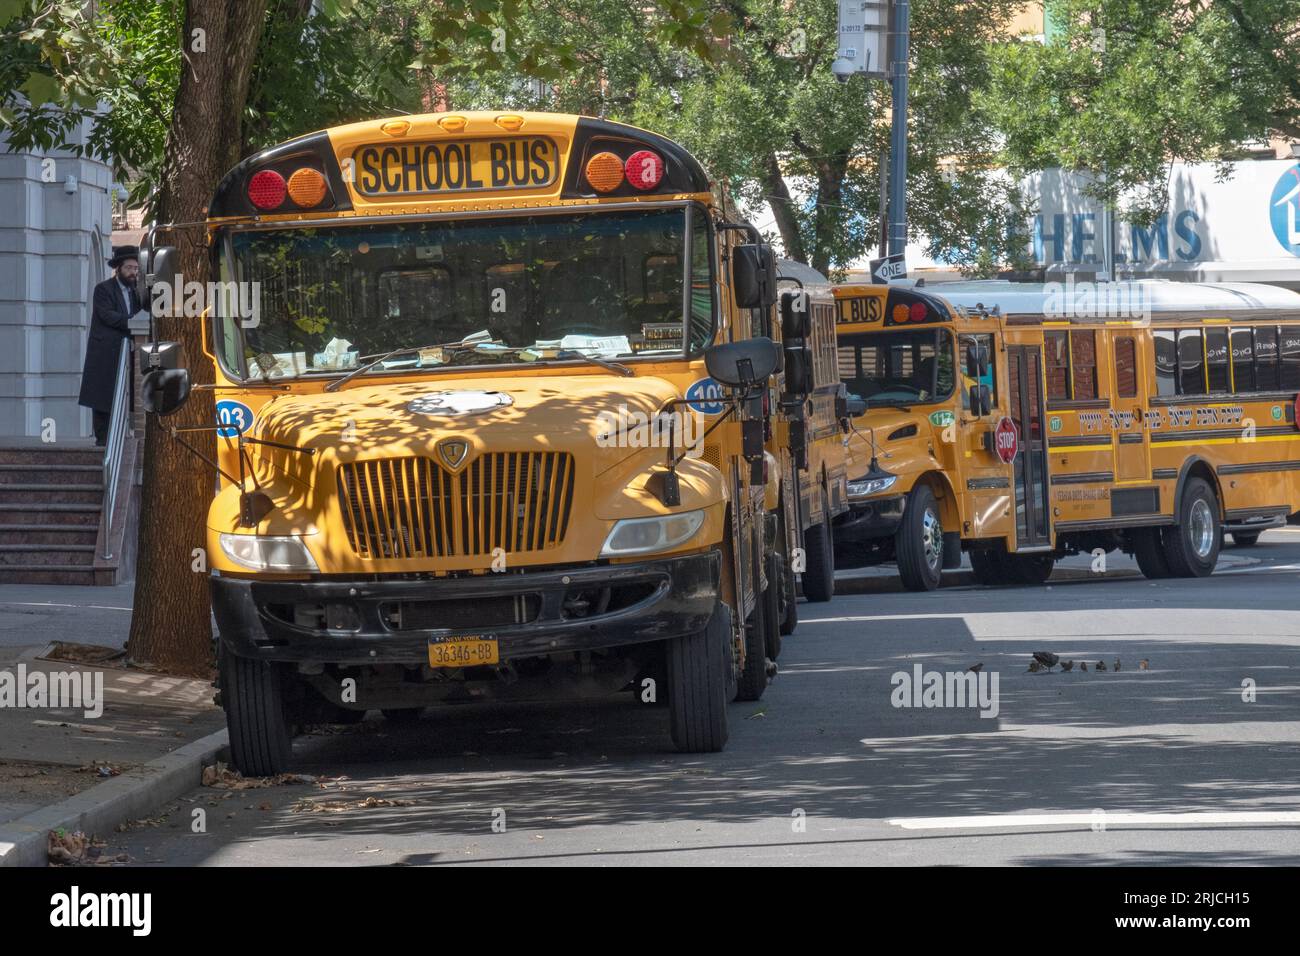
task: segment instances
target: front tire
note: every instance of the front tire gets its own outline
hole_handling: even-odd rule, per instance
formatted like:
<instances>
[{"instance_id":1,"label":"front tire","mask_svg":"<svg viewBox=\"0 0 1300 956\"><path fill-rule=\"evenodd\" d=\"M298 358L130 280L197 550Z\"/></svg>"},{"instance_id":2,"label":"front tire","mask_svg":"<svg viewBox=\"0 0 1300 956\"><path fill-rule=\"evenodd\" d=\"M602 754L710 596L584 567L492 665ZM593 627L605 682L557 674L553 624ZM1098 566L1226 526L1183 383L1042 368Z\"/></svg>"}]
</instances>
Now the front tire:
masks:
<instances>
[{"instance_id":1,"label":"front tire","mask_svg":"<svg viewBox=\"0 0 1300 956\"><path fill-rule=\"evenodd\" d=\"M909 495L901 524L896 534L895 547L898 568L903 585L910 591L929 591L938 588L941 582L943 551L943 534L937 501L929 485L918 484Z\"/></svg>"},{"instance_id":2,"label":"front tire","mask_svg":"<svg viewBox=\"0 0 1300 956\"><path fill-rule=\"evenodd\" d=\"M233 767L245 776L270 776L284 771L292 753L292 727L287 710L284 689L285 674L282 668L273 663L239 657L222 648L220 655L222 702L226 714Z\"/></svg>"},{"instance_id":3,"label":"front tire","mask_svg":"<svg viewBox=\"0 0 1300 956\"><path fill-rule=\"evenodd\" d=\"M723 749L728 738L727 707L733 687L731 641L732 618L731 609L719 600L705 629L669 641L666 648L671 737L678 751L689 753L717 752Z\"/></svg>"},{"instance_id":4,"label":"front tire","mask_svg":"<svg viewBox=\"0 0 1300 956\"><path fill-rule=\"evenodd\" d=\"M823 493L823 521L807 530L804 537L806 566L802 576L802 588L804 596L811 602L819 603L830 601L834 594L834 557L829 503Z\"/></svg>"},{"instance_id":5,"label":"front tire","mask_svg":"<svg viewBox=\"0 0 1300 956\"><path fill-rule=\"evenodd\" d=\"M782 586L779 633L777 643L777 653L780 648L780 636L788 636L795 631L798 621L798 609L797 604L798 594L794 571L787 552L788 544L786 517L783 509L779 520L782 570ZM776 654L771 654L772 659L776 659Z\"/></svg>"},{"instance_id":6,"label":"front tire","mask_svg":"<svg viewBox=\"0 0 1300 956\"><path fill-rule=\"evenodd\" d=\"M765 594L767 605L768 622L766 630L767 639L766 656L775 662L782 650L782 637L784 633L785 609L782 604L792 600L785 582L790 578L783 554L773 551L768 558L768 575L769 587Z\"/></svg>"},{"instance_id":7,"label":"front tire","mask_svg":"<svg viewBox=\"0 0 1300 956\"><path fill-rule=\"evenodd\" d=\"M770 641L768 630L776 631L775 610L770 599L774 596L777 583L770 575L771 571L769 563L767 588L756 596L754 611L746 625L745 662L738 679L735 700L740 701L755 701L760 700L768 684L767 669L767 654ZM756 560L754 580L758 582L758 562Z\"/></svg>"},{"instance_id":8,"label":"front tire","mask_svg":"<svg viewBox=\"0 0 1300 956\"><path fill-rule=\"evenodd\" d=\"M1163 528L1162 537L1164 554L1173 575L1179 577L1205 577L1211 575L1216 565L1222 541L1217 497L1209 484L1200 478L1190 478L1185 487L1175 526Z\"/></svg>"}]
</instances>

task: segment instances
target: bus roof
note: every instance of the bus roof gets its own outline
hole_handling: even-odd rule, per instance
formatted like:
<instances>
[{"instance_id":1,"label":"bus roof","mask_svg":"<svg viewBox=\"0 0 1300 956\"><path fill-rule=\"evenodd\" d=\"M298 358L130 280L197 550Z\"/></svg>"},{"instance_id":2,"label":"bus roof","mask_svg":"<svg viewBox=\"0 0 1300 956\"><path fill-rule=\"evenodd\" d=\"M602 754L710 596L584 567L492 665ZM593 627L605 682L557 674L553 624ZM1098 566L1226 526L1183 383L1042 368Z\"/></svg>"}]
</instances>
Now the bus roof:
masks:
<instances>
[{"instance_id":1,"label":"bus roof","mask_svg":"<svg viewBox=\"0 0 1300 956\"><path fill-rule=\"evenodd\" d=\"M1300 313L1300 293L1280 287L1254 283L1195 283L1153 279L1102 283L1078 282L1027 283L1004 280L975 280L936 284L922 290L965 310L998 308L1003 315L1039 316L1053 314L1085 320L1112 318L1118 313L1122 315L1234 313L1282 310Z\"/></svg>"}]
</instances>

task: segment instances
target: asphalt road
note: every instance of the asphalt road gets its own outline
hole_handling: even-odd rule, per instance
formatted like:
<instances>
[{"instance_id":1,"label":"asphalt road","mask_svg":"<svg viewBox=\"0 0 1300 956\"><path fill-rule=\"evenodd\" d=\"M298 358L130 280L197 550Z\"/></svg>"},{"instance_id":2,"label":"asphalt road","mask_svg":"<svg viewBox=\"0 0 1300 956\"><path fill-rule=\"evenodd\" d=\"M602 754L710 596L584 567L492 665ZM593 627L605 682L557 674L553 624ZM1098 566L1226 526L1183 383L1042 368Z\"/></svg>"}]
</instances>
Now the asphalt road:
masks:
<instances>
[{"instance_id":1,"label":"asphalt road","mask_svg":"<svg viewBox=\"0 0 1300 956\"><path fill-rule=\"evenodd\" d=\"M801 624L780 658L781 672L760 703L731 705L731 743L721 755L679 756L668 745L666 711L635 704L628 695L590 704L430 712L415 726L388 725L376 716L356 728L298 739L295 771L327 778L319 783L234 792L197 788L162 815L109 840L139 863L230 865L709 864L1300 864L1300 527L1267 533L1249 554L1261 562L1197 581L1083 580L1037 588L946 588L932 594L859 594L801 608ZM998 682L996 717L968 707L895 707L893 675L921 670L958 673L977 663ZM1088 672L1026 672L1035 649L1090 664ZM196 808L206 814L206 833L191 832Z\"/></svg>"}]
</instances>

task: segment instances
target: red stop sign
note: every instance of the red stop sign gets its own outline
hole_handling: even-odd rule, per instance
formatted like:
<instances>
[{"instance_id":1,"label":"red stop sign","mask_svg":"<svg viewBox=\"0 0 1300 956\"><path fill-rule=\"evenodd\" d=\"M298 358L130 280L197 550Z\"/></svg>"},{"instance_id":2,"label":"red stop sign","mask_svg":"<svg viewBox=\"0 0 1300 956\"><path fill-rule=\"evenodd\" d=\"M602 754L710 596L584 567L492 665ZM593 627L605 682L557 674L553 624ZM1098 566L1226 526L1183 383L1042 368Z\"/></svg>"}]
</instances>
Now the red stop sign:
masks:
<instances>
[{"instance_id":1,"label":"red stop sign","mask_svg":"<svg viewBox=\"0 0 1300 956\"><path fill-rule=\"evenodd\" d=\"M1019 439L1019 434L1017 426L1011 418L1004 416L997 423L994 430L994 442L996 454L1003 463L1011 464L1014 460L1018 451Z\"/></svg>"}]
</instances>

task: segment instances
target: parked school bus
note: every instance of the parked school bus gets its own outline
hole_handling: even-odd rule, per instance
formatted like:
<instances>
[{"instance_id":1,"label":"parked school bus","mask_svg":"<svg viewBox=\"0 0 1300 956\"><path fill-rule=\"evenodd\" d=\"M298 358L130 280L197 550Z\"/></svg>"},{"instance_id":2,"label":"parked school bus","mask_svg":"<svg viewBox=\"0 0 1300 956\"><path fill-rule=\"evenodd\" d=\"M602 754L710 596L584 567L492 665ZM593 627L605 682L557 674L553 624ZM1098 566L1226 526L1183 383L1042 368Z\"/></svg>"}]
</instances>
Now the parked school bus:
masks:
<instances>
[{"instance_id":1,"label":"parked school bus","mask_svg":"<svg viewBox=\"0 0 1300 956\"><path fill-rule=\"evenodd\" d=\"M559 114L468 112L365 122L318 132L250 156L222 179L205 223L215 275L256 289L256 323L228 308L205 316L205 347L215 363L220 486L207 514L213 605L220 636L220 684L235 763L246 772L269 773L286 763L298 724L358 719L369 709L403 720L439 702L586 696L631 688L639 701L667 703L672 740L684 752L718 751L727 739L727 703L763 694L779 634L793 538L777 541L785 489L771 436L783 428L781 349L772 339L777 297L775 259L685 149L654 133L596 119ZM159 343L149 350L143 400L157 414L173 412L189 393L188 375L174 345ZM144 270L155 287L174 282L174 249L155 249Z\"/></svg>"},{"instance_id":2,"label":"parked school bus","mask_svg":"<svg viewBox=\"0 0 1300 956\"><path fill-rule=\"evenodd\" d=\"M800 517L780 537L801 550L802 560L797 565L803 595L812 603L829 601L834 593L833 522L847 511L847 451L848 413L845 386L840 382L835 362L836 348L835 306L830 284L816 271L796 263L782 261L778 268L778 281L793 284L780 294L779 329L783 349L779 425L772 454L781 462L782 484L786 490L780 514ZM797 616L793 574L786 579L790 588L781 633L791 633Z\"/></svg>"},{"instance_id":3,"label":"parked school bus","mask_svg":"<svg viewBox=\"0 0 1300 956\"><path fill-rule=\"evenodd\" d=\"M898 286L837 287L840 374L850 393L862 400L850 448L850 514L836 526L837 547L866 561L896 558L903 583L913 590L933 589L966 550L977 580L987 584L1042 583L1057 559L1076 552L1132 552L1146 577L1203 576L1213 572L1225 531L1244 547L1300 510L1300 439L1296 419L1300 377L1300 294L1269 286L1148 281L1099 284L1083 294L1074 283L962 282L925 290Z\"/></svg>"}]
</instances>

